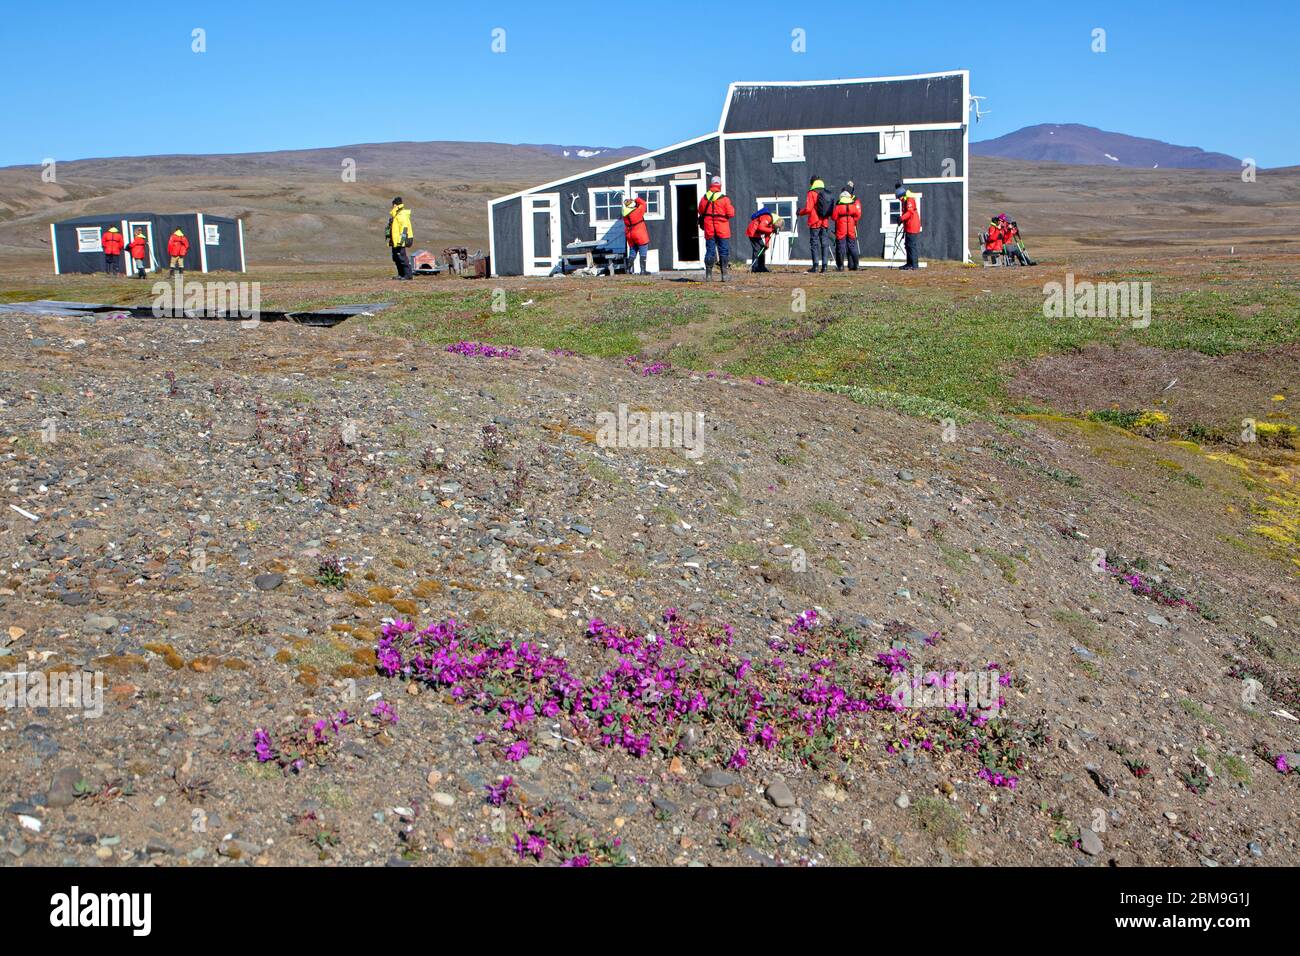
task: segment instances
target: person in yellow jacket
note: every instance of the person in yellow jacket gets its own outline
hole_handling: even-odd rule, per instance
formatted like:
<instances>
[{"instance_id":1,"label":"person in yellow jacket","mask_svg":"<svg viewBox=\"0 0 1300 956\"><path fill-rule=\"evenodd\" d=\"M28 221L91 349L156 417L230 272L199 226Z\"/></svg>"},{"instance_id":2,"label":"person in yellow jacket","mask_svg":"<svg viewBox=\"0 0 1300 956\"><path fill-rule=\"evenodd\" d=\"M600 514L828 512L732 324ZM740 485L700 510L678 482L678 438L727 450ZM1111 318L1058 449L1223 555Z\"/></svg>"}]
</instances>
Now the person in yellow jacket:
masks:
<instances>
[{"instance_id":1,"label":"person in yellow jacket","mask_svg":"<svg viewBox=\"0 0 1300 956\"><path fill-rule=\"evenodd\" d=\"M387 236L393 259L398 272L397 280L411 280L413 276L408 250L413 242L413 229L410 210L404 205L401 197L394 197L390 211Z\"/></svg>"}]
</instances>

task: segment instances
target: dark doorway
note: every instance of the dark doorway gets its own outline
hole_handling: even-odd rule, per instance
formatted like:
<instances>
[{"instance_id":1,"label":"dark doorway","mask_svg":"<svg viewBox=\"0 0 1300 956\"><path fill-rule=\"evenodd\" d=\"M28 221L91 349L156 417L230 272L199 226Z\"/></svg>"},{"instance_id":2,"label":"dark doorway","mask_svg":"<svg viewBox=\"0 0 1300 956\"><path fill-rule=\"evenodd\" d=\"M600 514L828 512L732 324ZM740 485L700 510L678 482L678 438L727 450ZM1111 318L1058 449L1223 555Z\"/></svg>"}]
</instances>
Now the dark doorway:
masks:
<instances>
[{"instance_id":1,"label":"dark doorway","mask_svg":"<svg viewBox=\"0 0 1300 956\"><path fill-rule=\"evenodd\" d=\"M676 220L677 259L682 262L698 262L702 259L698 227L698 189L695 183L675 184L675 201L674 205Z\"/></svg>"}]
</instances>

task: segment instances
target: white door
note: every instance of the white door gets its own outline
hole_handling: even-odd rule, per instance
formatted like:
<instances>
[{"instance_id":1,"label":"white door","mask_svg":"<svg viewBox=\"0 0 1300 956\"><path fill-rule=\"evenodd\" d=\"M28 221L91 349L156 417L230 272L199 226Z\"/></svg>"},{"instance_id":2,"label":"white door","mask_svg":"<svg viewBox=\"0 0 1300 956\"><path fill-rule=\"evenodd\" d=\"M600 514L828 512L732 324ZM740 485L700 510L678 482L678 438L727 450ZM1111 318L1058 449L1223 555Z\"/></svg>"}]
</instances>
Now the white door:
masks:
<instances>
[{"instance_id":1,"label":"white door","mask_svg":"<svg viewBox=\"0 0 1300 956\"><path fill-rule=\"evenodd\" d=\"M756 200L756 207L761 208L765 206L782 219L783 224L781 230L774 234L765 257L767 265L788 265L790 261L790 253L792 244L797 237L798 219L796 212L798 204L794 197L761 197Z\"/></svg>"},{"instance_id":2,"label":"white door","mask_svg":"<svg viewBox=\"0 0 1300 956\"><path fill-rule=\"evenodd\" d=\"M906 261L906 252L903 239L903 229L899 221L901 214L901 201L892 194L880 194L881 212L881 232L883 240L883 258L887 261ZM920 211L922 193L913 193Z\"/></svg>"},{"instance_id":3,"label":"white door","mask_svg":"<svg viewBox=\"0 0 1300 956\"><path fill-rule=\"evenodd\" d=\"M673 269L702 269L705 247L705 238L699 223L698 204L706 189L703 178L690 179L672 179L668 183L671 194L673 241Z\"/></svg>"},{"instance_id":4,"label":"white door","mask_svg":"<svg viewBox=\"0 0 1300 956\"><path fill-rule=\"evenodd\" d=\"M154 239L151 221L126 222L127 229L125 242L128 246L138 231L143 231L146 235L148 254L145 263L146 271L154 271L157 267L157 262L154 255ZM123 256L133 275L136 268L135 262L131 257L130 250L124 246Z\"/></svg>"},{"instance_id":5,"label":"white door","mask_svg":"<svg viewBox=\"0 0 1300 956\"><path fill-rule=\"evenodd\" d=\"M560 262L561 246L559 194L538 194L523 197L522 204L523 272L524 276L545 276L550 274Z\"/></svg>"}]
</instances>

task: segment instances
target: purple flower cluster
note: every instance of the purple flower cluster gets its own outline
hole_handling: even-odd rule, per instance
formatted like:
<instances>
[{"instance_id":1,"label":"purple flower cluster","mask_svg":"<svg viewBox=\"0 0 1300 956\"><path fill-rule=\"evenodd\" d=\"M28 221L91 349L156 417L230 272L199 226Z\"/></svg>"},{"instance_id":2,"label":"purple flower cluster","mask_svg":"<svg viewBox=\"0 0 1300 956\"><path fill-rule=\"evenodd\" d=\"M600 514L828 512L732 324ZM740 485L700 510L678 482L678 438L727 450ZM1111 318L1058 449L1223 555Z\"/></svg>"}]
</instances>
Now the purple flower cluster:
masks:
<instances>
[{"instance_id":1,"label":"purple flower cluster","mask_svg":"<svg viewBox=\"0 0 1300 956\"><path fill-rule=\"evenodd\" d=\"M624 366L643 376L649 376L658 375L669 371L672 367L670 363L660 360L648 361L639 356L625 356Z\"/></svg>"},{"instance_id":2,"label":"purple flower cluster","mask_svg":"<svg viewBox=\"0 0 1300 956\"><path fill-rule=\"evenodd\" d=\"M395 708L386 701L381 699L377 701L371 712L371 716L377 717L383 723L388 723L395 726L399 721Z\"/></svg>"},{"instance_id":3,"label":"purple flower cluster","mask_svg":"<svg viewBox=\"0 0 1300 956\"><path fill-rule=\"evenodd\" d=\"M320 763L328 752L331 744L339 738L343 727L353 722L353 717L345 710L310 723L305 721L298 729L286 735L280 747L276 747L269 733L263 727L256 728L253 733L253 752L259 763L276 762L285 770L302 771L309 762Z\"/></svg>"},{"instance_id":4,"label":"purple flower cluster","mask_svg":"<svg viewBox=\"0 0 1300 956\"><path fill-rule=\"evenodd\" d=\"M520 356L520 350L512 346L496 346L481 342L462 340L447 346L446 351L470 357L499 358L514 358Z\"/></svg>"},{"instance_id":5,"label":"purple flower cluster","mask_svg":"<svg viewBox=\"0 0 1300 956\"><path fill-rule=\"evenodd\" d=\"M1014 790L1019 782L1019 778L1015 776L989 770L987 767L981 767L977 774L978 777L985 780L995 787L1003 787Z\"/></svg>"},{"instance_id":6,"label":"purple flower cluster","mask_svg":"<svg viewBox=\"0 0 1300 956\"><path fill-rule=\"evenodd\" d=\"M1198 610L1198 606L1162 583L1152 581L1137 571L1111 565L1102 560L1101 565L1104 571L1117 577L1130 587L1133 593L1150 598L1160 604L1173 607L1184 607L1194 612Z\"/></svg>"},{"instance_id":7,"label":"purple flower cluster","mask_svg":"<svg viewBox=\"0 0 1300 956\"><path fill-rule=\"evenodd\" d=\"M916 748L976 756L988 773L979 775L995 786L1014 787L1024 755L1009 751L999 711L992 714L959 702L946 708L907 708L889 689L899 675L917 664L905 648L894 648L873 656L860 654L860 637L806 609L789 628L795 658L756 660L731 653L734 632L729 624L684 620L670 607L657 633L644 634L594 618L587 623L586 636L614 659L588 679L573 674L566 660L543 654L536 645L499 639L484 629L466 629L453 618L421 629L403 619L385 623L375 651L380 672L444 688L454 699L496 716L505 739L497 742L506 761L520 761L530 754L539 718L567 723L566 731L591 744L621 749L633 757L673 752L690 726L704 723L717 729L732 755L725 760L732 769L747 767L757 751L806 762L816 750L861 746L860 730L850 717L875 712L889 712L897 735L887 748L891 752ZM785 651L785 640L773 639L772 651ZM956 672L932 671L940 683ZM998 675L1004 687L1010 676Z\"/></svg>"},{"instance_id":8,"label":"purple flower cluster","mask_svg":"<svg viewBox=\"0 0 1300 956\"><path fill-rule=\"evenodd\" d=\"M507 799L513 784L513 778L509 776L504 776L498 784L488 784L484 786L487 791L487 800L493 806L501 806Z\"/></svg>"}]
</instances>

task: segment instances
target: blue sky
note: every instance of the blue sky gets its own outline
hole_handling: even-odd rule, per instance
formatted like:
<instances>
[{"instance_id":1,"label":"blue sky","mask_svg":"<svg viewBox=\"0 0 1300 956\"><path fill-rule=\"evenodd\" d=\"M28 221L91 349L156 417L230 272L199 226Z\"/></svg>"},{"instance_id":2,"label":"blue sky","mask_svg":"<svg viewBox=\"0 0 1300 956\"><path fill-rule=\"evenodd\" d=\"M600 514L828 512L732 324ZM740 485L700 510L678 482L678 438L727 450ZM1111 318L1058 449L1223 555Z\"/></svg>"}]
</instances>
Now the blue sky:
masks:
<instances>
[{"instance_id":1,"label":"blue sky","mask_svg":"<svg viewBox=\"0 0 1300 956\"><path fill-rule=\"evenodd\" d=\"M1033 0L997 4L918 2L814 4L744 0L736 3L451 3L265 2L93 4L51 1L8 6L0 47L6 68L0 98L6 134L0 141L0 165L163 152L238 152L399 140L478 140L657 147L714 129L728 81L831 78L972 69L972 92L986 96L989 114L973 132L981 140L1039 122L1075 122L1253 158L1262 166L1299 165L1300 3L1221 4L1202 0L1073 3L1058 11ZM191 52L194 28L206 30L207 53ZM806 30L806 53L793 53L791 32ZM505 29L505 53L491 52L493 29ZM1095 28L1105 29L1106 53L1091 52Z\"/></svg>"}]
</instances>

